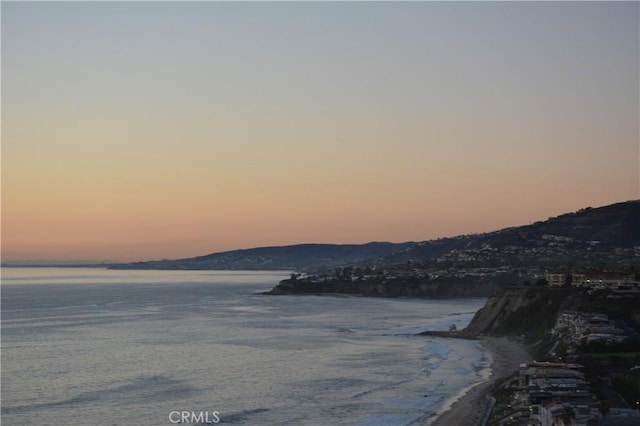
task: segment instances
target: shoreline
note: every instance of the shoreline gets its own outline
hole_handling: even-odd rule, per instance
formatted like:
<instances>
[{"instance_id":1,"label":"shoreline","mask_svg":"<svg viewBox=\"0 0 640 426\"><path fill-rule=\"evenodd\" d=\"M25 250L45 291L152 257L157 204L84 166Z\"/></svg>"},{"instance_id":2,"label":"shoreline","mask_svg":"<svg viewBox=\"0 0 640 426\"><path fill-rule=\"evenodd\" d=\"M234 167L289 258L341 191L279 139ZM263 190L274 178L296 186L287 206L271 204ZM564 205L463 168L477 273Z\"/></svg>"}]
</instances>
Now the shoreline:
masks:
<instances>
[{"instance_id":1,"label":"shoreline","mask_svg":"<svg viewBox=\"0 0 640 426\"><path fill-rule=\"evenodd\" d=\"M441 410L427 418L425 424L429 426L471 426L482 424L489 401L487 397L495 383L499 380L510 375L518 369L520 364L531 360L528 348L522 343L511 340L505 337L484 337L480 340L492 359L491 372L488 379L472 385L464 389L457 395L447 401Z\"/></svg>"}]
</instances>

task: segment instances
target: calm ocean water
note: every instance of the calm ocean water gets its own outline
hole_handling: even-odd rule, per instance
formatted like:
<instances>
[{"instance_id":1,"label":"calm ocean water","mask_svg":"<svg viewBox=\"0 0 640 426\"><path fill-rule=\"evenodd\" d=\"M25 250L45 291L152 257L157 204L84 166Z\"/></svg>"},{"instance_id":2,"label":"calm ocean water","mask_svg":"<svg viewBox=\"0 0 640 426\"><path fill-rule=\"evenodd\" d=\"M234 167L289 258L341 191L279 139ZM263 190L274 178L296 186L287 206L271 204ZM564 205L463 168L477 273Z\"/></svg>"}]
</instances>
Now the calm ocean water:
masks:
<instances>
[{"instance_id":1,"label":"calm ocean water","mask_svg":"<svg viewBox=\"0 0 640 426\"><path fill-rule=\"evenodd\" d=\"M447 329L451 323L463 328L483 303L483 299L437 301L327 296L263 296L255 293L267 290L287 275L282 272L166 271L117 271L83 268L3 268L1 289L2 327L2 425L171 425L185 410L193 420L248 425L410 425L441 409L451 398L486 375L488 360L478 342L412 336L423 329Z\"/></svg>"}]
</instances>

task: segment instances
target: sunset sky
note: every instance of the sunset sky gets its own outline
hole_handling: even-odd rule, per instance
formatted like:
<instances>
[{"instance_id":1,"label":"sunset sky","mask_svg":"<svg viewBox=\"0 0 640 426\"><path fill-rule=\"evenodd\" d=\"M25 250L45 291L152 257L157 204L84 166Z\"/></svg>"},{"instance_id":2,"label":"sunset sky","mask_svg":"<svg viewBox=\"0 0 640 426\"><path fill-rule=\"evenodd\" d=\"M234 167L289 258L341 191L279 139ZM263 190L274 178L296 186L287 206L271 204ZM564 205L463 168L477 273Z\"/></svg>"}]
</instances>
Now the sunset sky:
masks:
<instances>
[{"instance_id":1,"label":"sunset sky","mask_svg":"<svg viewBox=\"0 0 640 426\"><path fill-rule=\"evenodd\" d=\"M238 2L2 2L2 260L139 260L186 257L233 249L312 242L348 243L417 241L525 224L575 210L639 198L639 39L639 3L392 2Z\"/></svg>"}]
</instances>

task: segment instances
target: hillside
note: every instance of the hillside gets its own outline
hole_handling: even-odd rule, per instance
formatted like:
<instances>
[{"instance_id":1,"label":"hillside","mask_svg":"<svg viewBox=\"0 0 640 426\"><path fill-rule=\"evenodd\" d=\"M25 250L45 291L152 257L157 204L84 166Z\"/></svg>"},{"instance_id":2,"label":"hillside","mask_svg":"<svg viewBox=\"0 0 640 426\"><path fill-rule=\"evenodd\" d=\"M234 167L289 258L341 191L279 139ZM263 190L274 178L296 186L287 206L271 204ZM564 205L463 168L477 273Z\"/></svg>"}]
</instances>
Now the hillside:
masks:
<instances>
[{"instance_id":1,"label":"hillside","mask_svg":"<svg viewBox=\"0 0 640 426\"><path fill-rule=\"evenodd\" d=\"M640 301L640 294L636 293L623 298L606 297L603 293L583 291L573 288L509 287L490 297L485 304L475 315L463 332L472 335L477 335L520 337L530 344L535 353L543 356L553 342L550 331L563 311L583 312L595 312L607 315L610 319L623 322L637 330L640 326L640 314L637 308Z\"/></svg>"},{"instance_id":2,"label":"hillside","mask_svg":"<svg viewBox=\"0 0 640 426\"><path fill-rule=\"evenodd\" d=\"M255 248L217 253L186 259L139 262L127 264L111 265L115 269L161 269L210 270L294 270L321 268L331 268L346 264L361 264L378 261L397 252L402 252L418 244L411 242L397 244L384 242L374 242L362 245L314 244L304 244L287 246Z\"/></svg>"},{"instance_id":3,"label":"hillside","mask_svg":"<svg viewBox=\"0 0 640 426\"><path fill-rule=\"evenodd\" d=\"M484 234L470 235L420 242L393 243L385 242L374 242L366 244L305 244L275 247L266 247L231 251L184 259L151 261L112 265L111 268L130 269L240 270L278 269L320 272L349 265L362 267L395 265L410 262L434 263L440 266L459 267L535 266L568 268L575 267L626 268L633 266L639 259L633 247L640 247L640 200L634 200L597 208L585 208L573 213L565 214L529 225L504 229Z\"/></svg>"},{"instance_id":4,"label":"hillside","mask_svg":"<svg viewBox=\"0 0 640 426\"><path fill-rule=\"evenodd\" d=\"M576 269L625 270L640 267L640 251L636 249L640 244L640 201L635 200L597 208L586 208L525 226L510 228L469 238L467 244L462 248L457 248L435 259L431 266L463 268L492 267L530 268L535 267L565 271ZM411 256L411 251L405 255ZM422 261L429 262L429 258Z\"/></svg>"},{"instance_id":5,"label":"hillside","mask_svg":"<svg viewBox=\"0 0 640 426\"><path fill-rule=\"evenodd\" d=\"M496 234L487 234L474 240L471 245L477 247L486 243L494 245L517 245L532 241L541 241L546 236L557 236L581 242L597 242L597 245L609 247L631 247L640 245L640 201L636 200L609 205L598 208L587 207L576 212L565 214L529 225L508 229Z\"/></svg>"},{"instance_id":6,"label":"hillside","mask_svg":"<svg viewBox=\"0 0 640 426\"><path fill-rule=\"evenodd\" d=\"M587 305L585 297L571 289L525 288L507 288L497 295L488 299L483 308L478 311L465 330L473 334L483 334L497 336L525 336L529 341L539 338L552 327L559 313L563 310L574 310ZM542 311L546 315L538 315Z\"/></svg>"}]
</instances>

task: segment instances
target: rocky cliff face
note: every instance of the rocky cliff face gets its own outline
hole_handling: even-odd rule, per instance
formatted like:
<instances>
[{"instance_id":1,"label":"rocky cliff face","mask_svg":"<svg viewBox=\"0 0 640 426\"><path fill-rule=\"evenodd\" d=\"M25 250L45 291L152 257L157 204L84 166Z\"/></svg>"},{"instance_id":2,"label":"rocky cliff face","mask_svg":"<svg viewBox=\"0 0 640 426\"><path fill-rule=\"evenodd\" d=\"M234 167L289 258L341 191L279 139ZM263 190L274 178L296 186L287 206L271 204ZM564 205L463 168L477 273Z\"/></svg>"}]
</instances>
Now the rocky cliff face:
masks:
<instances>
[{"instance_id":1,"label":"rocky cliff face","mask_svg":"<svg viewBox=\"0 0 640 426\"><path fill-rule=\"evenodd\" d=\"M640 316L638 312L640 297L617 299L608 298L605 294L589 294L569 288L540 288L523 287L519 288L508 288L487 300L484 307L479 310L462 334L473 336L485 335L496 336L521 337L529 345L534 356L546 356L553 347L560 341L561 337L554 336L550 332L562 311L598 312L606 315L613 320L623 321L631 327L640 328Z\"/></svg>"},{"instance_id":2,"label":"rocky cliff face","mask_svg":"<svg viewBox=\"0 0 640 426\"><path fill-rule=\"evenodd\" d=\"M389 280L379 280L375 279L355 281L347 280L332 280L315 282L292 280L284 280L266 294L274 295L293 294L320 294L324 293L345 294L379 297L397 297L444 298L487 297L498 293L502 287L499 283L465 279L440 281L435 280L405 279L400 278Z\"/></svg>"},{"instance_id":3,"label":"rocky cliff face","mask_svg":"<svg viewBox=\"0 0 640 426\"><path fill-rule=\"evenodd\" d=\"M564 310L572 310L586 305L585 297L571 289L527 288L508 288L488 299L484 307L478 311L465 330L470 333L497 336L522 336L530 342L543 338L546 331L553 326L559 313Z\"/></svg>"}]
</instances>

